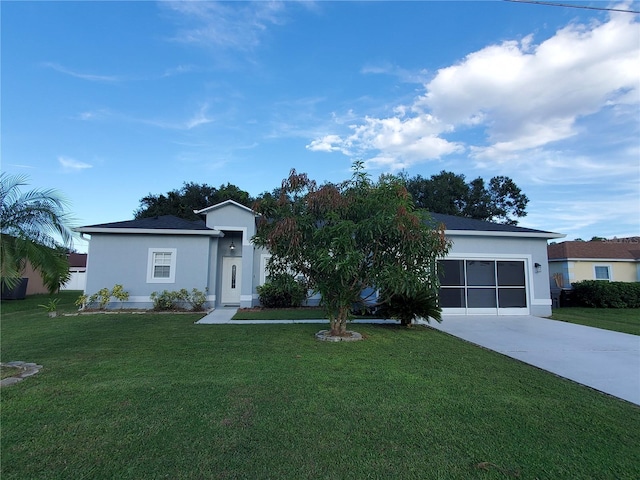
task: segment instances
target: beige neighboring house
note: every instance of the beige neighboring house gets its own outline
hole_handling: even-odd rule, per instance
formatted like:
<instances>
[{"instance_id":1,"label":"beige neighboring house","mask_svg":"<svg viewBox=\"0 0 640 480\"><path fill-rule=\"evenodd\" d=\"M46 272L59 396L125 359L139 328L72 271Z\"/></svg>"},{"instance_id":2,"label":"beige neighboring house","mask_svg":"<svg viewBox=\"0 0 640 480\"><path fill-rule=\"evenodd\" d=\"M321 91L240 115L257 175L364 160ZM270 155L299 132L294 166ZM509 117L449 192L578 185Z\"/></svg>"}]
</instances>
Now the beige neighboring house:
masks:
<instances>
[{"instance_id":1,"label":"beige neighboring house","mask_svg":"<svg viewBox=\"0 0 640 480\"><path fill-rule=\"evenodd\" d=\"M550 280L552 290L571 288L571 284L579 281L592 280L631 282L640 282L640 238L636 237L603 241L569 241L548 245L548 256Z\"/></svg>"}]
</instances>

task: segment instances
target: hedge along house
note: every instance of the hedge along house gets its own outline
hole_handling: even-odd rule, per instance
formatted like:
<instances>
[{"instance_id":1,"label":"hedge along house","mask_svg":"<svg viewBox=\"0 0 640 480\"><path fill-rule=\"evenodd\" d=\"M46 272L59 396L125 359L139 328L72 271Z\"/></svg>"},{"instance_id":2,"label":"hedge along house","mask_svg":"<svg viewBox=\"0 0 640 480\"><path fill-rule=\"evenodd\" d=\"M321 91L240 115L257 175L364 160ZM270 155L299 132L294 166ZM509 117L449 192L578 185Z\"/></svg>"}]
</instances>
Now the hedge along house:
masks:
<instances>
[{"instance_id":1,"label":"hedge along house","mask_svg":"<svg viewBox=\"0 0 640 480\"><path fill-rule=\"evenodd\" d=\"M166 216L80 227L77 231L90 236L87 270L86 293L90 295L105 287L121 284L131 296L125 306L131 308L152 308L151 292L196 288L207 293L208 306L218 307L225 306L251 307L260 304L256 288L267 280L266 264L270 256L268 251L254 247L251 240L256 231L256 214L250 209L230 200L195 212L205 216L205 221L190 221L171 216ZM551 315L551 306L547 257L547 239L563 237L559 234L433 213L434 220L446 224L446 234L453 242L450 254L440 262L442 277L440 299L444 314L527 314L546 316ZM310 303L319 301L315 296Z\"/></svg>"}]
</instances>

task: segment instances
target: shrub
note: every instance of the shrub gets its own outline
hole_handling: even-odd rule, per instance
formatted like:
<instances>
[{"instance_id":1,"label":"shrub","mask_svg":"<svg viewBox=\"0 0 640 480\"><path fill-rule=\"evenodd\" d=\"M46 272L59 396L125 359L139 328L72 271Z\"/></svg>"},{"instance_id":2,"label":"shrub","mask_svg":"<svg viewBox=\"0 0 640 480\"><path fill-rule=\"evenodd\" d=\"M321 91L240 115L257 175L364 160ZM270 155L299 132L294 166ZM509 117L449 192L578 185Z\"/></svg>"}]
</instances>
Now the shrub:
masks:
<instances>
[{"instance_id":1,"label":"shrub","mask_svg":"<svg viewBox=\"0 0 640 480\"><path fill-rule=\"evenodd\" d=\"M384 303L380 310L381 315L386 317L399 319L404 326L410 326L413 320L417 318L424 318L428 323L431 317L438 322L441 322L441 315L442 311L438 304L438 297L427 290L423 290L412 296L394 294L386 298L383 295Z\"/></svg>"},{"instance_id":2,"label":"shrub","mask_svg":"<svg viewBox=\"0 0 640 480\"><path fill-rule=\"evenodd\" d=\"M306 298L307 294L307 289L302 283L298 281L290 274L279 274L273 276L263 285L257 287L260 303L266 308L280 308L299 307Z\"/></svg>"},{"instance_id":3,"label":"shrub","mask_svg":"<svg viewBox=\"0 0 640 480\"><path fill-rule=\"evenodd\" d=\"M588 307L601 308L640 308L640 283L622 282L610 282L598 280L587 280L572 284L573 290L573 300L575 304Z\"/></svg>"},{"instance_id":4,"label":"shrub","mask_svg":"<svg viewBox=\"0 0 640 480\"><path fill-rule=\"evenodd\" d=\"M186 301L191 305L191 310L196 311L200 311L204 310L204 304L207 302L206 289L204 293L195 288L193 288L191 292L186 295Z\"/></svg>"},{"instance_id":5,"label":"shrub","mask_svg":"<svg viewBox=\"0 0 640 480\"><path fill-rule=\"evenodd\" d=\"M177 310L177 303L180 298L180 292L165 290L159 293L157 292L152 292L150 296L154 306L154 310L164 311Z\"/></svg>"},{"instance_id":6,"label":"shrub","mask_svg":"<svg viewBox=\"0 0 640 480\"><path fill-rule=\"evenodd\" d=\"M185 289L181 289L178 291L171 291L165 290L159 293L154 291L150 296L154 305L154 310L165 311L178 310L188 304L193 311L202 311L206 302L206 293L193 288L191 292Z\"/></svg>"},{"instance_id":7,"label":"shrub","mask_svg":"<svg viewBox=\"0 0 640 480\"><path fill-rule=\"evenodd\" d=\"M125 291L122 285L116 284L111 291L106 287L101 289L96 293L89 296L85 294L82 295L76 300L75 305L81 309L90 308L95 304L97 304L99 309L104 310L113 296L121 302L121 308L123 302L129 300L129 293Z\"/></svg>"}]
</instances>

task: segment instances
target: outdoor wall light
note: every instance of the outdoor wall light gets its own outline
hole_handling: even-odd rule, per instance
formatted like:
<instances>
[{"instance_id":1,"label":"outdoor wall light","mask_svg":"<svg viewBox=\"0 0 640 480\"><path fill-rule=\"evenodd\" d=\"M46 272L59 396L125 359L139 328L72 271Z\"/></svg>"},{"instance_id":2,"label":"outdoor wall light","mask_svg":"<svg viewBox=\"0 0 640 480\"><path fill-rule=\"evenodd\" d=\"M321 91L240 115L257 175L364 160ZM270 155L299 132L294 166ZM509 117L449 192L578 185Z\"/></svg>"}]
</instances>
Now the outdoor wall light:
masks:
<instances>
[{"instance_id":1,"label":"outdoor wall light","mask_svg":"<svg viewBox=\"0 0 640 480\"><path fill-rule=\"evenodd\" d=\"M232 240L230 245L229 248L232 253L235 249L236 248L234 244L233 240Z\"/></svg>"},{"instance_id":2,"label":"outdoor wall light","mask_svg":"<svg viewBox=\"0 0 640 480\"><path fill-rule=\"evenodd\" d=\"M535 271L536 273L540 273L542 269L542 265L538 263L535 263L534 266L535 267Z\"/></svg>"}]
</instances>

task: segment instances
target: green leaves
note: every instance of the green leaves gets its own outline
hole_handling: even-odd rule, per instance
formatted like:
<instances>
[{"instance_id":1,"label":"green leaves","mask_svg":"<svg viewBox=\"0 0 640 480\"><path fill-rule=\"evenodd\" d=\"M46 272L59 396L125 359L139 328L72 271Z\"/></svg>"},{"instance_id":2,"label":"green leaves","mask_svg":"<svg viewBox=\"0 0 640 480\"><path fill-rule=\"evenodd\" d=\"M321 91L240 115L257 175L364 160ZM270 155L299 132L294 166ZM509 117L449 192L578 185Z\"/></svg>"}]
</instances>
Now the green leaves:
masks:
<instances>
[{"instance_id":1,"label":"green leaves","mask_svg":"<svg viewBox=\"0 0 640 480\"><path fill-rule=\"evenodd\" d=\"M52 292L69 279L69 273L65 247L71 247L73 235L70 226L70 219L65 211L67 204L60 194L50 189L36 189L23 193L20 188L26 185L27 177L19 175L14 176L4 173L0 175L0 224L1 228L0 249L2 284L12 289L20 278L27 261L41 274L46 287Z\"/></svg>"},{"instance_id":2,"label":"green leaves","mask_svg":"<svg viewBox=\"0 0 640 480\"><path fill-rule=\"evenodd\" d=\"M434 228L421 213L416 212L413 201L399 178L386 176L374 183L364 171L363 162L355 162L353 178L340 184L326 184L319 187L305 175L292 170L289 178L284 180L276 207L270 202L267 209L258 212L264 215L253 240L257 246L267 248L272 254L269 265L271 271L290 271L304 276L310 286L322 294L324 304L332 321L332 331L343 332L351 305L359 301L362 290L368 287L382 288L391 294L414 295L423 290L435 292L438 285L434 267L436 258L445 255L449 247L441 228Z\"/></svg>"}]
</instances>

